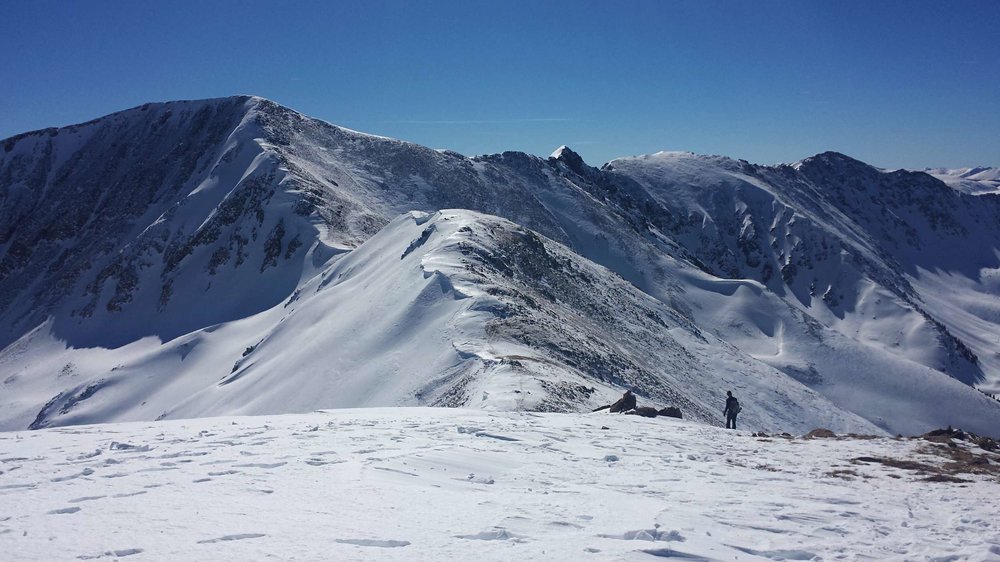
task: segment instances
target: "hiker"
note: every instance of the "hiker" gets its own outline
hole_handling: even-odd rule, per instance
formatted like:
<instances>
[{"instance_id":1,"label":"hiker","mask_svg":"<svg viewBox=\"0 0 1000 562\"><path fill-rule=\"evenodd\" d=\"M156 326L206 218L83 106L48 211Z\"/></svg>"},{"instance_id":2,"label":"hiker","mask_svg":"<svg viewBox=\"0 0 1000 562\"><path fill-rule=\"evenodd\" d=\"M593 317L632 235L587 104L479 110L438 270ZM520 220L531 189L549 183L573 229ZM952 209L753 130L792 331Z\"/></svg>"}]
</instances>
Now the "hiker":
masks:
<instances>
[{"instance_id":1,"label":"hiker","mask_svg":"<svg viewBox=\"0 0 1000 562\"><path fill-rule=\"evenodd\" d=\"M726 418L726 429L736 429L736 419L737 415L741 410L738 400L733 396L732 391L727 391L727 396L725 408L723 414Z\"/></svg>"}]
</instances>

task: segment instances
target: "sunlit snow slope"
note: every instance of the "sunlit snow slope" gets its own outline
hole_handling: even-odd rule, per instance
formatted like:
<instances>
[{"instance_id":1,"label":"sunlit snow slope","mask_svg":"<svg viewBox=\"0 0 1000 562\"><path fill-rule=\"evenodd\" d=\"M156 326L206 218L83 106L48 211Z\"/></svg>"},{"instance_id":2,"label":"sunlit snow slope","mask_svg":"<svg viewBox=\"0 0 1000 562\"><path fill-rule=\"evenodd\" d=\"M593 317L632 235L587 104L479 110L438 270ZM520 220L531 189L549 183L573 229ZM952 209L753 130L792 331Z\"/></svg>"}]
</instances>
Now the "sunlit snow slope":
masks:
<instances>
[{"instance_id":1,"label":"sunlit snow slope","mask_svg":"<svg viewBox=\"0 0 1000 562\"><path fill-rule=\"evenodd\" d=\"M993 434L1000 425L1000 404L971 388L995 389L1000 381L998 278L998 200L993 196L963 194L922 173L880 171L838 154L822 154L793 166L767 168L722 158L667 152L591 168L565 146L547 160L515 152L473 158L334 127L257 97L150 104L76 126L29 133L3 141L0 161L0 428L11 429L104 421L307 411L317 408L386 405L461 405L500 410L582 410L606 403L633 386L644 404L680 406L687 416L715 424L727 388L742 396L747 422L769 430L812 428L913 433L949 424Z\"/></svg>"},{"instance_id":2,"label":"sunlit snow slope","mask_svg":"<svg viewBox=\"0 0 1000 562\"><path fill-rule=\"evenodd\" d=\"M927 173L955 188L971 194L984 194L1000 192L1000 168L986 167L973 167L952 169L944 168L935 168L923 170Z\"/></svg>"}]
</instances>

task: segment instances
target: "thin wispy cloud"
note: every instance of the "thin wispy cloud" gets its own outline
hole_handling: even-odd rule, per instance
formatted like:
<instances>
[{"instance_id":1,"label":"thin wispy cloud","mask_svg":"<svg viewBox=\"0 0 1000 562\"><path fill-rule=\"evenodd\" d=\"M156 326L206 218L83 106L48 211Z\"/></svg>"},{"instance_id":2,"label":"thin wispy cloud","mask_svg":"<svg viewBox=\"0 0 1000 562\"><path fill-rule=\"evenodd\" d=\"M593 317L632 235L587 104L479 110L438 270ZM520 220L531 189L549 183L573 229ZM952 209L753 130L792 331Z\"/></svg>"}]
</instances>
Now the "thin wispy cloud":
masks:
<instances>
[{"instance_id":1,"label":"thin wispy cloud","mask_svg":"<svg viewBox=\"0 0 1000 562\"><path fill-rule=\"evenodd\" d=\"M400 120L390 121L390 123L401 124L434 125L495 125L510 124L533 123L547 123L570 122L575 120L568 118L519 118L515 119L487 120Z\"/></svg>"}]
</instances>

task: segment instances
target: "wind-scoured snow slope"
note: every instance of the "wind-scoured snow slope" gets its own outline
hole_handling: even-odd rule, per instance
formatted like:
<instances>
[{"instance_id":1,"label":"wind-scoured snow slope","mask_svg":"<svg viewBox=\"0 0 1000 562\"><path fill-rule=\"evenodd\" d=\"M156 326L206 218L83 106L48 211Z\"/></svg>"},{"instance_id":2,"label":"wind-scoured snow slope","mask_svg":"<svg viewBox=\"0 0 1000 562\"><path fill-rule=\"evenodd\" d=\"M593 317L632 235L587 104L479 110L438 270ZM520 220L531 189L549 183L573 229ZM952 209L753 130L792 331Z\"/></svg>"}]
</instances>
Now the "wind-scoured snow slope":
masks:
<instances>
[{"instance_id":1,"label":"wind-scoured snow slope","mask_svg":"<svg viewBox=\"0 0 1000 562\"><path fill-rule=\"evenodd\" d=\"M427 408L322 411L303 415L198 419L45 429L40 431L0 433L0 549L6 559L22 561L153 560L640 560L670 559L737 562L795 560L941 560L979 562L1000 560L1000 482L981 462L1000 463L1000 456L960 439L941 444L924 440L761 438L688 421L607 414L548 414Z\"/></svg>"},{"instance_id":2,"label":"wind-scoured snow slope","mask_svg":"<svg viewBox=\"0 0 1000 562\"><path fill-rule=\"evenodd\" d=\"M148 335L167 340L211 325L248 316L276 304L293 291L314 258L325 259L330 251L318 242L316 227L303 215L294 212L299 199L283 188L288 177L275 155L264 148L260 119L247 107L259 102L252 97L147 105L76 126L21 135L4 141L0 165L0 307L3 311L0 342L4 347L50 316L54 335L74 347L117 347Z\"/></svg>"},{"instance_id":3,"label":"wind-scoured snow slope","mask_svg":"<svg viewBox=\"0 0 1000 562\"><path fill-rule=\"evenodd\" d=\"M721 157L707 157L684 153L660 153L649 156L612 161L604 169L636 180L667 212L660 228L668 232L711 273L722 278L753 278L810 318L852 339L991 391L1000 386L1000 362L995 334L1000 330L1000 292L995 279L1000 275L1000 197L965 195L923 173L882 171L837 153L823 153L792 166L762 167ZM747 333L753 342L770 346L768 329Z\"/></svg>"},{"instance_id":4,"label":"wind-scoured snow slope","mask_svg":"<svg viewBox=\"0 0 1000 562\"><path fill-rule=\"evenodd\" d=\"M746 404L745 420L770 430L825 425L838 429L917 433L950 423L988 434L1000 427L1000 406L966 385L1000 381L1000 356L989 335L997 333L996 200L981 195L975 204L925 174L883 173L840 155L821 155L792 167L764 168L721 158L662 154L591 168L565 147L546 160L514 152L473 158L335 127L257 97L146 105L78 126L29 133L3 141L0 161L0 428L245 413L301 412L320 407L414 404L466 405L494 409L578 410L606 403L630 385L655 405L679 405L690 417L715 423L724 390L733 389ZM941 290L948 279L959 291Z\"/></svg>"},{"instance_id":5,"label":"wind-scoured snow slope","mask_svg":"<svg viewBox=\"0 0 1000 562\"><path fill-rule=\"evenodd\" d=\"M416 212L398 218L361 246L298 289L288 301L258 315L162 344L146 340L113 350L62 350L41 331L18 344L43 351L8 359L7 367L19 374L7 385L13 397L50 395L81 371L108 373L59 394L38 411L32 400L5 404L9 425L40 427L96 421L208 416L220 413L267 414L308 411L321 407L408 405L469 405L494 410L588 410L614 400L622 387L634 387L647 406L678 405L689 418L715 422L719 388L737 388L748 406L744 422L760 429L806 431L821 424L853 432L879 432L875 426L834 406L819 394L698 329L676 311L556 243L505 220L467 211L446 211L432 215ZM53 380L44 373L71 364ZM939 420L914 416L930 426Z\"/></svg>"}]
</instances>

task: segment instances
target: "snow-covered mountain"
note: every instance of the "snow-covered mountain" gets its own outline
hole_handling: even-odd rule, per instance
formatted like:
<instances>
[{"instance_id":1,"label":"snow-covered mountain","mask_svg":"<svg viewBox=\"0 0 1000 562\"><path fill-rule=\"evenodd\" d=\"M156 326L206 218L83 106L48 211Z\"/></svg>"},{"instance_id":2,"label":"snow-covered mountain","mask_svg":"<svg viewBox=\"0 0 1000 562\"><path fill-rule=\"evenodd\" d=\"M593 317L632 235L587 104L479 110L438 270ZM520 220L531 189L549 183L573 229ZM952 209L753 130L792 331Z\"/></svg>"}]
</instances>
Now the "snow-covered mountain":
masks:
<instances>
[{"instance_id":1,"label":"snow-covered mountain","mask_svg":"<svg viewBox=\"0 0 1000 562\"><path fill-rule=\"evenodd\" d=\"M951 424L994 435L1000 425L1000 404L971 388L1000 389L1000 276L1000 196L964 194L923 173L884 172L833 152L772 169L723 158L672 152L614 161L597 170L564 146L547 160L514 152L472 158L335 127L259 98L238 98L147 105L72 127L28 133L3 141L0 157L0 429L107 421L308 411L316 408L393 405L461 405L501 410L585 410L613 400L625 387L634 387L643 403L680 406L687 416L715 424L726 388L742 397L745 421L762 429L803 431L821 425L845 431L911 433Z\"/></svg>"},{"instance_id":2,"label":"snow-covered mountain","mask_svg":"<svg viewBox=\"0 0 1000 562\"><path fill-rule=\"evenodd\" d=\"M1000 168L981 167L957 168L929 168L924 171L954 188L973 195L984 194L995 194L1000 193Z\"/></svg>"}]
</instances>

